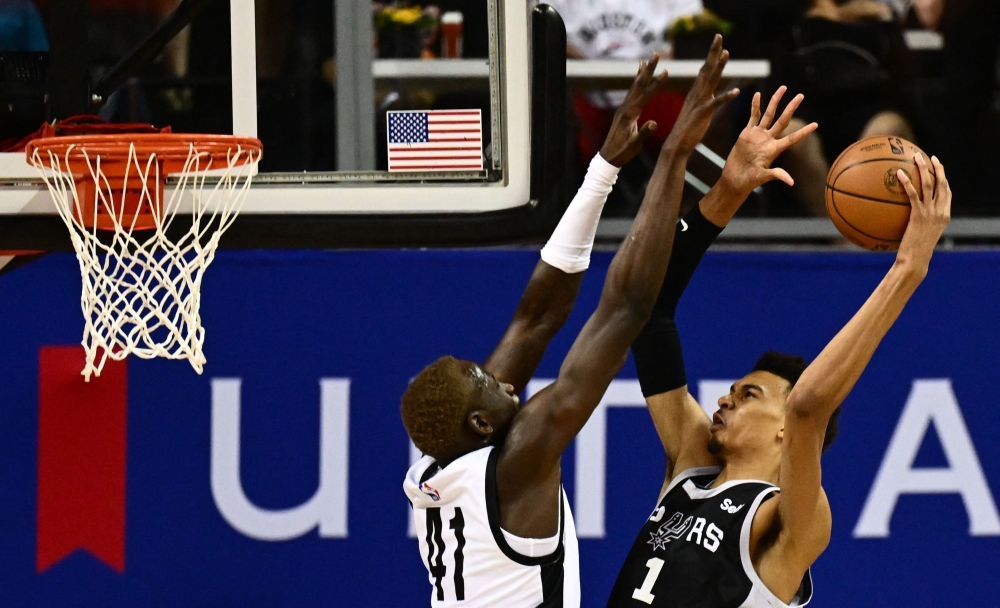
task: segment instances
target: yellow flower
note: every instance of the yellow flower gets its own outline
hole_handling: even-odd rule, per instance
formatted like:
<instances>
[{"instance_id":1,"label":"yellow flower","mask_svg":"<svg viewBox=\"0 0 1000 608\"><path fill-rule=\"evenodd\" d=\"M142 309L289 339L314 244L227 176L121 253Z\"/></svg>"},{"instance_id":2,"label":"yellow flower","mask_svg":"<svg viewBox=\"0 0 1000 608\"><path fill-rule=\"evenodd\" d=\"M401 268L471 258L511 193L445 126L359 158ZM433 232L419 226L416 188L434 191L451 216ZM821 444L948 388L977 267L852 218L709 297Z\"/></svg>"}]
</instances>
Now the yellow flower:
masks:
<instances>
[{"instance_id":1,"label":"yellow flower","mask_svg":"<svg viewBox=\"0 0 1000 608\"><path fill-rule=\"evenodd\" d=\"M418 21L422 17L423 13L421 7L412 7L408 8L395 8L391 14L391 21L405 25L411 25Z\"/></svg>"}]
</instances>

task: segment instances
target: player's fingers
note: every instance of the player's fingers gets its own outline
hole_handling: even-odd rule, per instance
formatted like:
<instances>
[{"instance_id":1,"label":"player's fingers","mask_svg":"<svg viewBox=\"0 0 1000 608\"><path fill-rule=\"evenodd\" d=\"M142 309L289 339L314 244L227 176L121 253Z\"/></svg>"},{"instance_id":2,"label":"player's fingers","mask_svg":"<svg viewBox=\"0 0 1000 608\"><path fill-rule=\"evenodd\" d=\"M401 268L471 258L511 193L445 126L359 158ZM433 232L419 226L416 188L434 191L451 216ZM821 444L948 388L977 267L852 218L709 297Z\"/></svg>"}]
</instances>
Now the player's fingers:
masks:
<instances>
[{"instance_id":1,"label":"player's fingers","mask_svg":"<svg viewBox=\"0 0 1000 608\"><path fill-rule=\"evenodd\" d=\"M780 101L787 89L783 84L775 93L772 97L760 122L760 126L765 129L769 129L777 111Z\"/></svg>"},{"instance_id":2,"label":"player's fingers","mask_svg":"<svg viewBox=\"0 0 1000 608\"><path fill-rule=\"evenodd\" d=\"M915 161L920 182L920 186L922 195L922 200L926 203L931 204L934 200L933 185L927 161L923 154L916 154Z\"/></svg>"},{"instance_id":3,"label":"player's fingers","mask_svg":"<svg viewBox=\"0 0 1000 608\"><path fill-rule=\"evenodd\" d=\"M735 99L740 93L740 89L733 89L721 95L715 97L713 101L713 110L716 110L729 103Z\"/></svg>"},{"instance_id":4,"label":"player's fingers","mask_svg":"<svg viewBox=\"0 0 1000 608\"><path fill-rule=\"evenodd\" d=\"M804 99L804 95L800 94L794 97L789 103L782 114L777 121L769 131L773 137L780 137L788 127L795 113Z\"/></svg>"},{"instance_id":5,"label":"player's fingers","mask_svg":"<svg viewBox=\"0 0 1000 608\"><path fill-rule=\"evenodd\" d=\"M723 72L730 58L730 53L727 49L723 49L713 71L713 74L716 81L720 80Z\"/></svg>"},{"instance_id":6,"label":"player's fingers","mask_svg":"<svg viewBox=\"0 0 1000 608\"><path fill-rule=\"evenodd\" d=\"M659 75L652 79L651 83L647 86L643 94L644 103L649 101L653 97L665 90L669 79L667 70L662 70Z\"/></svg>"},{"instance_id":7,"label":"player's fingers","mask_svg":"<svg viewBox=\"0 0 1000 608\"><path fill-rule=\"evenodd\" d=\"M623 112L630 120L634 120L643 107L648 103L648 93L655 68L655 64L658 57L654 52L653 58L649 62L641 60L639 70L635 79L626 96L626 100L619 109L619 112Z\"/></svg>"},{"instance_id":8,"label":"player's fingers","mask_svg":"<svg viewBox=\"0 0 1000 608\"><path fill-rule=\"evenodd\" d=\"M692 92L705 90L706 88L711 91L715 89L709 84L713 78L716 65L722 53L721 35L716 34L706 59L699 71L699 74L692 89Z\"/></svg>"},{"instance_id":9,"label":"player's fingers","mask_svg":"<svg viewBox=\"0 0 1000 608\"><path fill-rule=\"evenodd\" d=\"M897 172L897 178L906 192L910 200L912 207L916 209L923 209L924 206L919 194L908 176L903 170L899 169Z\"/></svg>"},{"instance_id":10,"label":"player's fingers","mask_svg":"<svg viewBox=\"0 0 1000 608\"><path fill-rule=\"evenodd\" d=\"M647 71L648 63L644 60L639 62L639 68L629 92L629 96L632 97L642 94L648 84Z\"/></svg>"},{"instance_id":11,"label":"player's fingers","mask_svg":"<svg viewBox=\"0 0 1000 608\"><path fill-rule=\"evenodd\" d=\"M633 102L642 95L645 87L643 80L643 75L645 67L645 61L640 61L636 75L626 95L626 98L619 110L620 111L627 108Z\"/></svg>"},{"instance_id":12,"label":"player's fingers","mask_svg":"<svg viewBox=\"0 0 1000 608\"><path fill-rule=\"evenodd\" d=\"M721 34L716 34L713 39L705 64L702 66L702 70L711 71L721 56L723 50Z\"/></svg>"},{"instance_id":13,"label":"player's fingers","mask_svg":"<svg viewBox=\"0 0 1000 608\"><path fill-rule=\"evenodd\" d=\"M728 50L722 49L720 45L720 52L717 59L711 65L705 64L708 69L707 73L703 74L704 85L706 93L714 93L718 88L722 78L722 74L729 59L730 55ZM721 41L721 36L716 37Z\"/></svg>"},{"instance_id":14,"label":"player's fingers","mask_svg":"<svg viewBox=\"0 0 1000 608\"><path fill-rule=\"evenodd\" d=\"M645 123L639 130L636 136L636 139L641 142L645 141L654 134L658 126L655 121L650 120Z\"/></svg>"},{"instance_id":15,"label":"player's fingers","mask_svg":"<svg viewBox=\"0 0 1000 608\"><path fill-rule=\"evenodd\" d=\"M756 92L753 97L751 109L751 116L747 126L750 127L755 127L759 124L761 116L760 104L761 100L761 92Z\"/></svg>"},{"instance_id":16,"label":"player's fingers","mask_svg":"<svg viewBox=\"0 0 1000 608\"><path fill-rule=\"evenodd\" d=\"M937 179L939 183L948 183L944 165L940 161L937 156L932 156L932 159L931 159L935 169L935 174Z\"/></svg>"},{"instance_id":17,"label":"player's fingers","mask_svg":"<svg viewBox=\"0 0 1000 608\"><path fill-rule=\"evenodd\" d=\"M656 67L658 63L659 59L658 53L654 53L645 66L642 73L642 81L646 86L651 81L655 74Z\"/></svg>"},{"instance_id":18,"label":"player's fingers","mask_svg":"<svg viewBox=\"0 0 1000 608\"><path fill-rule=\"evenodd\" d=\"M769 180L774 180L781 181L790 186L794 186L794 180L786 170L779 168L774 168L769 170L766 174Z\"/></svg>"},{"instance_id":19,"label":"player's fingers","mask_svg":"<svg viewBox=\"0 0 1000 608\"><path fill-rule=\"evenodd\" d=\"M640 60L637 72L633 82L633 89L640 87L642 82L646 66L646 60Z\"/></svg>"},{"instance_id":20,"label":"player's fingers","mask_svg":"<svg viewBox=\"0 0 1000 608\"><path fill-rule=\"evenodd\" d=\"M952 195L949 183L943 165L936 156L932 156L931 160L933 165L936 179L936 188L935 201L943 205L943 211L947 212L950 218Z\"/></svg>"},{"instance_id":21,"label":"player's fingers","mask_svg":"<svg viewBox=\"0 0 1000 608\"><path fill-rule=\"evenodd\" d=\"M818 123L813 122L805 126L791 134L779 140L779 148L782 152L800 142L818 129Z\"/></svg>"}]
</instances>

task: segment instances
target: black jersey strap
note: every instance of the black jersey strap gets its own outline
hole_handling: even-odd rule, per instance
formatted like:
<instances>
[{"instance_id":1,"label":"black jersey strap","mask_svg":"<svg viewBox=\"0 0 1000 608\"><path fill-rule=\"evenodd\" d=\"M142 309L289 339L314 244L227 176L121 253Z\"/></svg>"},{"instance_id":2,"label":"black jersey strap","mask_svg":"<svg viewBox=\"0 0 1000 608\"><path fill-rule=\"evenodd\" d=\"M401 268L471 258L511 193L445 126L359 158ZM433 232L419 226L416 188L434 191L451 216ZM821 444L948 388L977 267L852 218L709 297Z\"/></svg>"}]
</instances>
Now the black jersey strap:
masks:
<instances>
[{"instance_id":1,"label":"black jersey strap","mask_svg":"<svg viewBox=\"0 0 1000 608\"><path fill-rule=\"evenodd\" d=\"M497 545L507 558L519 564L529 566L538 565L542 566L557 563L561 564L563 559L565 535L564 494L560 483L559 500L559 543L557 549L548 555L536 557L524 556L513 549L506 540L500 525L500 513L496 485L496 473L500 450L494 447L487 461L485 480L485 492L488 520L492 534Z\"/></svg>"},{"instance_id":2,"label":"black jersey strap","mask_svg":"<svg viewBox=\"0 0 1000 608\"><path fill-rule=\"evenodd\" d=\"M427 468L419 478L419 484L422 484L427 481L442 469L440 465L437 461L433 461Z\"/></svg>"}]
</instances>

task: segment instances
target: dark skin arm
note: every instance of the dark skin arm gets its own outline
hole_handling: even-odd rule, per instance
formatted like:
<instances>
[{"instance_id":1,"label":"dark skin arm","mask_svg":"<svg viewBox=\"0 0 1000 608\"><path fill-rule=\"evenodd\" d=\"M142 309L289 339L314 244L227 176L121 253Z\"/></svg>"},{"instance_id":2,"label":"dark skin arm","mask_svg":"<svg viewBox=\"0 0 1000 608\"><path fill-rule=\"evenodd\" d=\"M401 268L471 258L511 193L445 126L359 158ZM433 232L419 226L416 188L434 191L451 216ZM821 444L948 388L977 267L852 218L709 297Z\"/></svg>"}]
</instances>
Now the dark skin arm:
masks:
<instances>
[{"instance_id":1,"label":"dark skin arm","mask_svg":"<svg viewBox=\"0 0 1000 608\"><path fill-rule=\"evenodd\" d=\"M568 318L578 293L584 273L568 274L539 260L504 335L495 349L483 365L483 369L496 377L498 381L511 384L517 394L523 391L541 360L550 342Z\"/></svg>"},{"instance_id":2,"label":"dark skin arm","mask_svg":"<svg viewBox=\"0 0 1000 608\"><path fill-rule=\"evenodd\" d=\"M550 342L562 327L569 315L577 297L584 272L569 274L540 260L536 266L505 334L484 364L483 369L494 376L501 382L511 384L517 394L522 392L539 364ZM624 166L634 158L657 127L655 121L648 121L639 129L636 116L617 114L599 154L608 162L617 167Z\"/></svg>"},{"instance_id":3,"label":"dark skin arm","mask_svg":"<svg viewBox=\"0 0 1000 608\"><path fill-rule=\"evenodd\" d=\"M687 158L707 130L715 110L735 96L735 91L718 97L714 95L728 56L719 37L714 43L708 59L692 89L672 133L663 146L639 212L630 231L610 267L598 306L571 348L554 383L533 397L515 417L499 457L497 479L502 527L513 534L531 538L550 537L558 531L558 501L561 478L560 459L563 452L588 419L627 356L628 349L648 319L667 268L682 191ZM663 88L666 76L654 77L657 56L642 68L619 113L634 123L644 102Z\"/></svg>"}]
</instances>

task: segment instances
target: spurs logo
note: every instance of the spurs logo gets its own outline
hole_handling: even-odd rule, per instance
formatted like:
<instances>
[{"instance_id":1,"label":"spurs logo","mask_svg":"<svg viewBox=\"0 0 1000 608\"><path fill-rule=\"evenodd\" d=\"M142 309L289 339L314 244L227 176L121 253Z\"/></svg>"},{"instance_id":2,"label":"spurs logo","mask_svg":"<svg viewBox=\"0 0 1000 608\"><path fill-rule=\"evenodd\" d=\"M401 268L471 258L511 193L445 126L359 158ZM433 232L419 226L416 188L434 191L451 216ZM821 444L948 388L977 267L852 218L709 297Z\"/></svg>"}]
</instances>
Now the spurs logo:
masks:
<instances>
[{"instance_id":1,"label":"spurs logo","mask_svg":"<svg viewBox=\"0 0 1000 608\"><path fill-rule=\"evenodd\" d=\"M730 514L735 514L745 506L744 504L737 506L733 506L731 499L727 498L723 500L720 506L722 510L726 511Z\"/></svg>"},{"instance_id":2,"label":"spurs logo","mask_svg":"<svg viewBox=\"0 0 1000 608\"><path fill-rule=\"evenodd\" d=\"M651 533L651 539L646 543L653 545L655 549L666 549L666 544L683 536L691 526L693 519L692 515L683 520L683 514L677 511L670 519L659 527L656 532Z\"/></svg>"}]
</instances>

